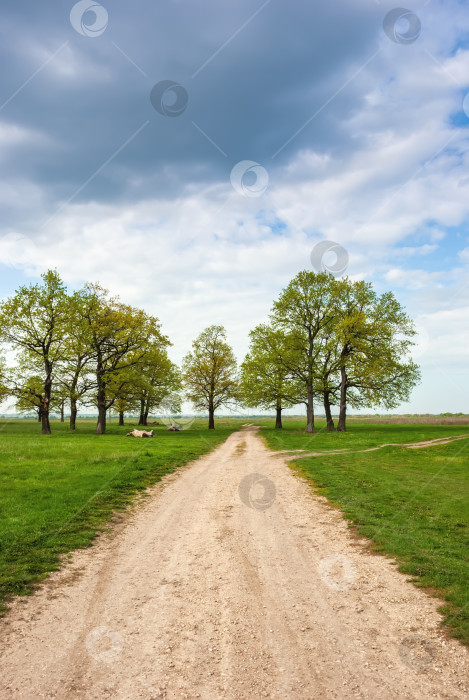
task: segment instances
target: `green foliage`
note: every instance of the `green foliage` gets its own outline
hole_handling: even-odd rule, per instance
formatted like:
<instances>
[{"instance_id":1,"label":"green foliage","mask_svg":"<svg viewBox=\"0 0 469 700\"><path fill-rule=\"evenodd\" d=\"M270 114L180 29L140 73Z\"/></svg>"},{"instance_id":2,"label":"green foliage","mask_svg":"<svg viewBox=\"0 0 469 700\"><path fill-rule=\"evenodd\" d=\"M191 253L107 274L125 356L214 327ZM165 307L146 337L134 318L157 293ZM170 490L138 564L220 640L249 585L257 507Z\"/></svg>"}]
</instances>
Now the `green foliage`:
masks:
<instances>
[{"instance_id":1,"label":"green foliage","mask_svg":"<svg viewBox=\"0 0 469 700\"><path fill-rule=\"evenodd\" d=\"M26 413L37 412L39 415L43 402L43 378L37 375L33 375L26 378L22 384L17 385L16 390L17 401L16 402L16 410L20 413Z\"/></svg>"},{"instance_id":2,"label":"green foliage","mask_svg":"<svg viewBox=\"0 0 469 700\"><path fill-rule=\"evenodd\" d=\"M159 321L142 310L134 308L109 295L108 291L96 284L89 284L74 296L79 323L83 326L86 340L86 345L89 349L89 365L95 377L96 383L95 403L98 409L97 433L102 434L106 429L106 411L111 407L122 389L129 384L129 370L143 364L150 344L156 344L163 349L170 344L169 339L161 333Z\"/></svg>"},{"instance_id":3,"label":"green foliage","mask_svg":"<svg viewBox=\"0 0 469 700\"><path fill-rule=\"evenodd\" d=\"M5 360L0 354L0 402L10 394L10 390L8 385L6 364Z\"/></svg>"},{"instance_id":4,"label":"green foliage","mask_svg":"<svg viewBox=\"0 0 469 700\"><path fill-rule=\"evenodd\" d=\"M54 371L65 353L65 342L69 313L68 297L63 283L56 271L49 270L41 276L44 283L20 287L14 296L4 301L0 307L0 325L2 340L21 352L21 365L17 369L12 393L16 395L18 384L24 383L24 369L29 366L33 374L41 372L43 387L41 394L42 432L50 433L49 414Z\"/></svg>"},{"instance_id":5,"label":"green foliage","mask_svg":"<svg viewBox=\"0 0 469 700\"><path fill-rule=\"evenodd\" d=\"M140 410L143 419L165 399L181 388L181 382L180 373L177 367L168 357L166 347L157 341L153 341L144 347L144 352L137 363L120 371L116 371L108 385L109 395L115 399L114 408L118 411Z\"/></svg>"},{"instance_id":6,"label":"green foliage","mask_svg":"<svg viewBox=\"0 0 469 700\"><path fill-rule=\"evenodd\" d=\"M96 389L96 385L92 370L93 347L90 341L89 328L88 324L82 313L82 306L83 298L81 292L74 292L69 298L69 321L65 341L65 353L58 366L56 377L56 384L62 395L66 396L70 404L72 412L77 412L78 401L86 402L91 391Z\"/></svg>"},{"instance_id":7,"label":"green foliage","mask_svg":"<svg viewBox=\"0 0 469 700\"><path fill-rule=\"evenodd\" d=\"M3 341L24 350L27 355L34 358L39 358L41 362L45 359L53 363L62 357L63 352L65 331L68 314L67 297L64 285L56 271L49 271L41 275L44 283L20 287L14 295L2 303L0 309L0 325Z\"/></svg>"},{"instance_id":8,"label":"green foliage","mask_svg":"<svg viewBox=\"0 0 469 700\"><path fill-rule=\"evenodd\" d=\"M330 414L330 404L340 405L339 430L345 430L347 404L356 407L381 405L389 409L408 399L412 388L420 379L419 368L408 356L414 333L413 324L391 292L378 297L369 283L334 278L331 274L302 271L287 285L273 305L271 320L273 328L283 334L282 349L277 354L277 362L285 369L285 379L303 384L303 398L307 406L307 432L314 432L314 403L322 399L330 429L333 423Z\"/></svg>"},{"instance_id":9,"label":"green foliage","mask_svg":"<svg viewBox=\"0 0 469 700\"><path fill-rule=\"evenodd\" d=\"M345 389L350 391L350 404L355 407L380 405L387 409L396 408L400 402L409 400L411 390L420 379L420 375L417 365L407 356L413 344L412 338L415 334L412 322L390 291L378 297L369 283L340 280L338 289L341 311L337 328L338 346L340 353L340 363L346 370Z\"/></svg>"},{"instance_id":10,"label":"green foliage","mask_svg":"<svg viewBox=\"0 0 469 700\"><path fill-rule=\"evenodd\" d=\"M195 340L192 345L192 351L184 357L182 376L187 398L191 401L197 410L209 410L209 427L214 428L213 420L214 412L222 405L228 406L238 398L238 389L237 364L233 351L226 341L226 330L221 326L213 325L204 330Z\"/></svg>"},{"instance_id":11,"label":"green foliage","mask_svg":"<svg viewBox=\"0 0 469 700\"><path fill-rule=\"evenodd\" d=\"M284 363L285 355L288 349L284 333L266 324L261 324L250 332L250 344L249 351L241 367L240 395L245 406L267 409L272 408L276 409L287 408L304 401L304 388L301 382L291 375Z\"/></svg>"},{"instance_id":12,"label":"green foliage","mask_svg":"<svg viewBox=\"0 0 469 700\"><path fill-rule=\"evenodd\" d=\"M43 275L43 284L20 288L13 297L5 301L0 308L1 339L18 350L18 365L11 375L10 392L17 397L19 410L37 409L42 418L43 432L50 433L49 412L68 401L71 409L70 428L74 428L78 405L94 403L98 409L98 421L97 432L104 433L106 428L106 412L117 400L119 411L132 409L138 401L143 401L146 411L180 386L178 370L169 360L165 351L171 342L162 334L158 319L123 303L97 284L88 284L80 291L68 295L57 272L49 271ZM0 396L4 386L0 380Z\"/></svg>"},{"instance_id":13,"label":"green foliage","mask_svg":"<svg viewBox=\"0 0 469 700\"><path fill-rule=\"evenodd\" d=\"M179 391L183 380L187 396L198 410L208 410L212 428L214 411L242 399L246 406L281 409L303 402L307 408L307 432L314 432L314 404L323 401L329 429L334 429L330 405L340 405L339 430L344 430L347 407L382 406L390 410L407 399L420 376L417 365L407 358L415 331L409 319L391 292L378 297L369 283L338 280L328 273L300 272L292 279L273 306L270 325L259 325L251 333L250 350L243 363L239 385L235 358L222 326L210 326L194 341L192 351L184 358L183 376L166 355L170 340L163 335L158 319L113 297L98 284L88 284L81 290L68 295L57 272L49 270L42 276L44 284L22 287L0 306L0 339L17 349L18 365L5 381L5 370L0 363L0 398L8 392L18 399L20 410L37 407L42 417L43 432L50 433L48 413L66 400L70 406L72 430L79 405L95 405L98 409L97 433L105 433L107 410L112 407L122 412L139 410L141 421L167 397Z\"/></svg>"}]
</instances>

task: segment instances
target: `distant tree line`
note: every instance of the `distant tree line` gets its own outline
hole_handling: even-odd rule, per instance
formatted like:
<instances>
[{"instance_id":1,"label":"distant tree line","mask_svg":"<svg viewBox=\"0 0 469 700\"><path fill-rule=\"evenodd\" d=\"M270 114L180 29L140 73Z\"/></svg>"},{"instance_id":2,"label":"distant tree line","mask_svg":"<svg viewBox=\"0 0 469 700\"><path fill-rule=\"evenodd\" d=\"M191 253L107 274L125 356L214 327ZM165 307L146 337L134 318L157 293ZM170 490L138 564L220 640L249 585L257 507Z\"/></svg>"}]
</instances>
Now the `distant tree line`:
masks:
<instances>
[{"instance_id":1,"label":"distant tree line","mask_svg":"<svg viewBox=\"0 0 469 700\"><path fill-rule=\"evenodd\" d=\"M96 432L101 435L106 429L106 414L111 407L119 413L121 425L126 412L139 412L139 424L146 425L149 414L164 403L177 413L181 408L181 388L197 410L209 412L209 429L213 429L215 412L221 407L242 406L276 410L276 428L282 428L282 410L302 403L306 406L307 432L315 432L314 405L323 404L328 430L335 430L331 406L339 406L338 431L346 430L347 409L381 405L389 409L408 399L420 376L418 366L408 357L415 333L412 322L391 292L377 296L370 283L334 278L331 274L302 271L290 282L273 305L269 320L250 331L250 349L239 369L222 325L209 326L196 338L180 369L168 358L169 339L162 333L159 319L114 298L98 284L89 284L70 294L55 270L42 274L42 284L24 286L0 305L0 332L3 343L16 351L16 366L8 368L0 357L0 397L15 396L18 410L36 409L44 434L50 433L50 412L70 407L70 429L75 430L79 405L95 405L98 415Z\"/></svg>"}]
</instances>

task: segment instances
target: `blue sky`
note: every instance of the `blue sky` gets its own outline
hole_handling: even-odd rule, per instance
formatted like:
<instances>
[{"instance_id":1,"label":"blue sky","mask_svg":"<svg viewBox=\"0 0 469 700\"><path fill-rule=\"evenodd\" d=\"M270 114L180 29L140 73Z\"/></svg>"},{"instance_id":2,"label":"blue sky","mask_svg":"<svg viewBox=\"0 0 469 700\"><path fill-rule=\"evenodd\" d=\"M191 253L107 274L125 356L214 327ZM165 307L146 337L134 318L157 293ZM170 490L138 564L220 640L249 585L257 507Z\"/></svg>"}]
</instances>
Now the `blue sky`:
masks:
<instances>
[{"instance_id":1,"label":"blue sky","mask_svg":"<svg viewBox=\"0 0 469 700\"><path fill-rule=\"evenodd\" d=\"M386 0L336 0L332 3L240 0L227 6L214 1L158 0L86 2L3 0L0 12L0 208L0 298L8 297L19 284L35 281L43 270L55 266L70 287L97 280L124 299L157 315L173 342L172 355L177 362L187 351L193 338L208 324L223 323L240 360L247 349L249 330L266 319L273 299L300 269L311 269L311 250L320 240L332 240L348 252L348 276L372 281L379 291L393 290L415 319L421 335L416 355L422 366L424 381L401 411L412 412L467 411L469 326L469 178L468 174L469 90L469 13L468 2L421 0L396 16L394 3Z\"/></svg>"}]
</instances>

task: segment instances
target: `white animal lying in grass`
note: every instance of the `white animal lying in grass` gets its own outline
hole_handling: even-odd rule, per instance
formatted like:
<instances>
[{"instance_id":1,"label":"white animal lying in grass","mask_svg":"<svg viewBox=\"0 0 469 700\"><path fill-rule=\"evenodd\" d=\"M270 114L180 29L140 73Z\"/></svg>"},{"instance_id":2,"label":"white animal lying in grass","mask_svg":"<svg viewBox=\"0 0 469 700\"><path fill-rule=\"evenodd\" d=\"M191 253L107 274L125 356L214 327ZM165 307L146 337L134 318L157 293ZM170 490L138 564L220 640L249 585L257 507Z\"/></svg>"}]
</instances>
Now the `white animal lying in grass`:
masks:
<instances>
[{"instance_id":1,"label":"white animal lying in grass","mask_svg":"<svg viewBox=\"0 0 469 700\"><path fill-rule=\"evenodd\" d=\"M131 432L127 433L127 437L128 436L143 438L153 438L153 430L149 431L133 429Z\"/></svg>"}]
</instances>

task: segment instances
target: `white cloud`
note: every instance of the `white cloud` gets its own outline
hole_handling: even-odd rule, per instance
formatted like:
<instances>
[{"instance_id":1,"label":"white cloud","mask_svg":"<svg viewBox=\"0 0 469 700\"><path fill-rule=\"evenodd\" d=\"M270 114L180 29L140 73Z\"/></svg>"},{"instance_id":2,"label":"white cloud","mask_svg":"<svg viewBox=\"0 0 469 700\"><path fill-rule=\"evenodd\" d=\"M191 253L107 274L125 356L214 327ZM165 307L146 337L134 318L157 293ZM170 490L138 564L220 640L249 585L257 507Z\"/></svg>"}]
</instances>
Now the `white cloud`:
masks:
<instances>
[{"instance_id":1,"label":"white cloud","mask_svg":"<svg viewBox=\"0 0 469 700\"><path fill-rule=\"evenodd\" d=\"M446 274L442 272L430 273L424 270L414 269L407 269L392 267L384 275L385 278L394 288L405 287L412 290L426 289L430 286L443 287L442 280Z\"/></svg>"},{"instance_id":2,"label":"white cloud","mask_svg":"<svg viewBox=\"0 0 469 700\"><path fill-rule=\"evenodd\" d=\"M435 244L424 244L424 245L413 247L407 246L399 248L395 251L396 255L406 257L418 255L419 256L423 256L428 255L438 250L439 246Z\"/></svg>"}]
</instances>

